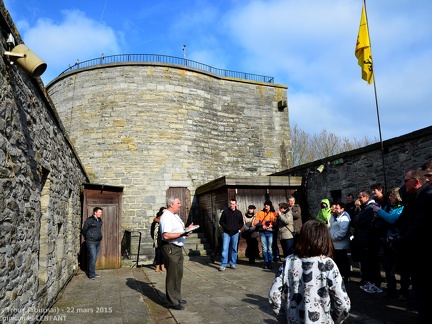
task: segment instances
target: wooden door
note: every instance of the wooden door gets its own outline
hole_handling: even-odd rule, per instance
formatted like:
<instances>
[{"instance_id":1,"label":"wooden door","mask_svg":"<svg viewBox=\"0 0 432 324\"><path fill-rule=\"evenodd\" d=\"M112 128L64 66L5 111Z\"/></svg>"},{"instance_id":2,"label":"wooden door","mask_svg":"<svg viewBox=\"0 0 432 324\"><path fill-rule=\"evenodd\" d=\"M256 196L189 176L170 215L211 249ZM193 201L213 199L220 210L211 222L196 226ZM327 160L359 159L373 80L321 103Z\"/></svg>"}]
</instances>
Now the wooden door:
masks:
<instances>
[{"instance_id":1,"label":"wooden door","mask_svg":"<svg viewBox=\"0 0 432 324\"><path fill-rule=\"evenodd\" d=\"M120 262L121 258L120 253L120 227L118 213L118 206L114 204L89 204L87 207L87 215L93 215L93 208L97 206L103 208L102 221L102 232L103 238L101 242L100 251L96 265L96 269L105 269L120 268Z\"/></svg>"},{"instance_id":2,"label":"wooden door","mask_svg":"<svg viewBox=\"0 0 432 324\"><path fill-rule=\"evenodd\" d=\"M184 187L172 187L168 188L166 193L166 197L174 197L179 198L182 204L179 215L182 220L185 224L186 225L188 225L192 220L189 219L191 215L189 215L190 213L191 201L190 197L190 193L188 189Z\"/></svg>"}]
</instances>

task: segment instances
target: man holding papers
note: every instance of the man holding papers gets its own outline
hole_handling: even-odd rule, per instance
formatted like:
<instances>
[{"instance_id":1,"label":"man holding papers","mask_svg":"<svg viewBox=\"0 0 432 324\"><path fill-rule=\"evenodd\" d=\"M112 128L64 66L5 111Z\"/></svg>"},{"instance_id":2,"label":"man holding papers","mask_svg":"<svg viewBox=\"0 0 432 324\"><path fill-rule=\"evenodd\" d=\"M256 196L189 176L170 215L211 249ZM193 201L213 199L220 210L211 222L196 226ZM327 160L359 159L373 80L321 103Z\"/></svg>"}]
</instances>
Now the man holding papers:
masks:
<instances>
[{"instance_id":1,"label":"man holding papers","mask_svg":"<svg viewBox=\"0 0 432 324\"><path fill-rule=\"evenodd\" d=\"M161 251L166 263L166 296L168 304L167 306L175 310L183 310L186 303L186 301L181 298L181 285L183 274L183 263L184 259L183 252L183 246L185 242L185 237L191 235L192 231L186 231L196 226L193 223L186 228L178 214L181 207L181 202L179 198L171 197L167 199L167 209L165 209L160 221L160 226L162 237Z\"/></svg>"}]
</instances>

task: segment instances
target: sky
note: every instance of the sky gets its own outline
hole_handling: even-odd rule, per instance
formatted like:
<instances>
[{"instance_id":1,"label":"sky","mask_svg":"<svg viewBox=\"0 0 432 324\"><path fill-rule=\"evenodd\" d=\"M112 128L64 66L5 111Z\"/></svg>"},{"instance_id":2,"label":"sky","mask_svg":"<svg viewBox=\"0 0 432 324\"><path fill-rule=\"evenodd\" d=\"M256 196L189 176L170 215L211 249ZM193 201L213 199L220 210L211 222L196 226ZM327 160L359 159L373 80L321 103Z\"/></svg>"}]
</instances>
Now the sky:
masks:
<instances>
[{"instance_id":1,"label":"sky","mask_svg":"<svg viewBox=\"0 0 432 324\"><path fill-rule=\"evenodd\" d=\"M78 60L83 61L105 56L123 54L160 54L185 58L217 68L275 77L275 83L288 86L287 94L290 124L312 135L326 130L342 138L377 141L397 137L432 125L432 0L373 0L365 1L374 67L375 83L370 85L361 78L361 71L354 53L361 16L362 0L296 0L160 0L156 1L140 0L25 0L3 0L25 44L47 63L47 69L41 78L46 85Z\"/></svg>"}]
</instances>

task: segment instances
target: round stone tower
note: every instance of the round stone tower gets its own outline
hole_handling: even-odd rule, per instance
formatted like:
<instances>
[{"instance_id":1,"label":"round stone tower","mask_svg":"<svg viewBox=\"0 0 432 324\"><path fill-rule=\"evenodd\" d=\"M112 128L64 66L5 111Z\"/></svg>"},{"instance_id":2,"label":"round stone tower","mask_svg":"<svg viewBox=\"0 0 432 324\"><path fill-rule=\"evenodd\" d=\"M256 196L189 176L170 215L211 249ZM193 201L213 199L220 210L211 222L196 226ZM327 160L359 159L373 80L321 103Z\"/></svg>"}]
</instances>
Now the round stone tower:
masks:
<instances>
[{"instance_id":1,"label":"round stone tower","mask_svg":"<svg viewBox=\"0 0 432 324\"><path fill-rule=\"evenodd\" d=\"M288 168L288 155L291 150L286 86L237 78L229 78L184 65L147 62L122 62L107 64L98 64L73 70L62 74L47 85L47 91L55 106L65 129L93 183L124 187L121 220L122 228L145 229L145 236L155 214L165 203L167 193L170 188L184 188L191 195L189 210L194 219L194 191L198 186L223 176L237 176L250 177L266 175Z\"/></svg>"}]
</instances>

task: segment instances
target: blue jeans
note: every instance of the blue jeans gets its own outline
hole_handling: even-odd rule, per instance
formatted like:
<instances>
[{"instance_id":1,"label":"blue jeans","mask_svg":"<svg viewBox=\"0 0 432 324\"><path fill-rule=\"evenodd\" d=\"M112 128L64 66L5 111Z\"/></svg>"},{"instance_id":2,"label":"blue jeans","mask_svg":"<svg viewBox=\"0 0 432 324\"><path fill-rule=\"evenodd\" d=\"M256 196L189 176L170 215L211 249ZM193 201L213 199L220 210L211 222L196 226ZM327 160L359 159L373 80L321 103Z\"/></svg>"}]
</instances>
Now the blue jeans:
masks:
<instances>
[{"instance_id":1,"label":"blue jeans","mask_svg":"<svg viewBox=\"0 0 432 324\"><path fill-rule=\"evenodd\" d=\"M273 232L271 231L262 231L264 232L260 232L260 237L262 248L262 252L264 261L264 265L271 265L273 261L272 245L273 241Z\"/></svg>"},{"instance_id":2,"label":"blue jeans","mask_svg":"<svg viewBox=\"0 0 432 324\"><path fill-rule=\"evenodd\" d=\"M223 233L222 240L222 248L221 267L226 267L227 263L229 262L232 267L237 265L236 264L238 255L238 247L239 233L237 233L231 236L227 233Z\"/></svg>"},{"instance_id":3,"label":"blue jeans","mask_svg":"<svg viewBox=\"0 0 432 324\"><path fill-rule=\"evenodd\" d=\"M86 240L86 245L88 252L88 260L89 264L88 271L88 277L91 278L95 277L96 273L95 271L95 267L98 256L100 249L100 242L87 242Z\"/></svg>"}]
</instances>

